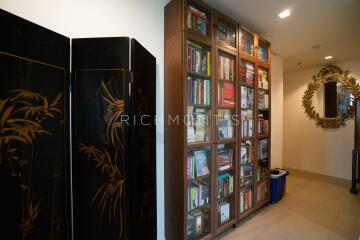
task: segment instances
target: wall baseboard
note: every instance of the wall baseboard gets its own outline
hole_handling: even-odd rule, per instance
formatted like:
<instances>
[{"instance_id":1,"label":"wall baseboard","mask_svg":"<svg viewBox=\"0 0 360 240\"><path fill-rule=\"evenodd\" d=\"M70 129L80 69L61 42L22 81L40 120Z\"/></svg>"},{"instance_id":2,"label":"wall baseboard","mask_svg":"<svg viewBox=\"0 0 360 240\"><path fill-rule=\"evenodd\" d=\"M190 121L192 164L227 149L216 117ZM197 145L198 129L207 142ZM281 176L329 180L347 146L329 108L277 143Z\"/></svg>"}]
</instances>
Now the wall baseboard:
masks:
<instances>
[{"instance_id":1,"label":"wall baseboard","mask_svg":"<svg viewBox=\"0 0 360 240\"><path fill-rule=\"evenodd\" d=\"M344 179L326 175L321 174L317 173L310 172L298 169L287 167L284 166L284 169L288 170L290 173L290 175L293 175L307 178L315 180L333 184L350 187L351 185L351 181L347 179Z\"/></svg>"}]
</instances>

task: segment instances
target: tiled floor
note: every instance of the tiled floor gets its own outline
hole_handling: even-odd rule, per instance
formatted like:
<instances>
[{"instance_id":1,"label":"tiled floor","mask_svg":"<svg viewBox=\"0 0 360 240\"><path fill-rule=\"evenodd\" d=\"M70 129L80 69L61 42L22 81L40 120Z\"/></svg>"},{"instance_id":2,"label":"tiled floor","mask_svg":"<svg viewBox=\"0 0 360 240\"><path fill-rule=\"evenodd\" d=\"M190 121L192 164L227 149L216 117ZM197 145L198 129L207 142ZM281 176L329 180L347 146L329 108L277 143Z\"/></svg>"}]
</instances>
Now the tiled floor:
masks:
<instances>
[{"instance_id":1,"label":"tiled floor","mask_svg":"<svg viewBox=\"0 0 360 240\"><path fill-rule=\"evenodd\" d=\"M279 240L283 239L292 240L360 240L360 195L355 196L349 193L349 185L339 182L330 182L297 174L291 174L287 178L287 193L282 200L278 203L265 208L256 215L222 238L225 240Z\"/></svg>"}]
</instances>

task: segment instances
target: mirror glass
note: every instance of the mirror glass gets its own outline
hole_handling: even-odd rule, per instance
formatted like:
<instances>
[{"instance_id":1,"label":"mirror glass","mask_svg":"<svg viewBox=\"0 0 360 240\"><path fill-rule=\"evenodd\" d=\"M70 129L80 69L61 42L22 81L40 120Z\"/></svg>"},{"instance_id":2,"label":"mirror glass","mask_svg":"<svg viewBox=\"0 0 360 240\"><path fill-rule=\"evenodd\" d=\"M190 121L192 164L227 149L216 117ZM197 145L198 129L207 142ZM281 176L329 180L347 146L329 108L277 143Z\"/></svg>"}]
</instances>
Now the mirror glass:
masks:
<instances>
[{"instance_id":1,"label":"mirror glass","mask_svg":"<svg viewBox=\"0 0 360 240\"><path fill-rule=\"evenodd\" d=\"M335 79L326 79L316 90L312 98L314 109L322 118L338 118L345 117L347 113L353 105L353 97L351 91L348 90L344 84L339 81Z\"/></svg>"}]
</instances>

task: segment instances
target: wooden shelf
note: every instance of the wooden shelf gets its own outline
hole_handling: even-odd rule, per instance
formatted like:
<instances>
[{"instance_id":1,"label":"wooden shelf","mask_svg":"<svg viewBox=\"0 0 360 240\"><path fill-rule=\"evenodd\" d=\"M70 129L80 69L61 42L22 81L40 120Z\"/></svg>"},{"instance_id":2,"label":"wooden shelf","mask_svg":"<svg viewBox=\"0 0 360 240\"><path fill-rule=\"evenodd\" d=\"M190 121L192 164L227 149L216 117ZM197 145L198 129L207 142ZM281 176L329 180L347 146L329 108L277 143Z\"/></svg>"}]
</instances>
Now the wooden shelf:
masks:
<instances>
[{"instance_id":1,"label":"wooden shelf","mask_svg":"<svg viewBox=\"0 0 360 240\"><path fill-rule=\"evenodd\" d=\"M221 109L229 109L232 115L238 115L239 125L229 127L225 121L220 127L225 137L227 132L233 131L233 139L219 139L219 126L215 117L210 120L211 125L207 126L208 130L207 141L195 142L187 142L187 127L184 123L177 126L165 126L164 140L165 162L165 226L167 238L176 240L187 239L187 199L186 176L187 166L186 155L188 151L209 147L209 154L207 158L210 175L206 177L206 183L210 185L211 197L208 212L207 226L210 232L195 238L201 240L218 238L221 233L229 230L232 226L251 214L257 209L257 169L259 165L258 157L259 139L269 138L269 147L271 142L270 132L265 135L257 134L258 113L262 113L268 121L270 130L271 126L271 44L264 45L263 57L268 53L269 63L263 63L258 60L258 45L260 40L262 45L264 40L255 33L245 30L252 35L246 36L246 42L254 46L247 45L245 49L253 48L254 55L248 55L240 50L241 44L240 33L243 29L238 22L234 21L200 0L171 0L165 9L165 79L164 116L173 115L185 116L186 106L192 106L209 110L214 116ZM253 207L243 214L239 214L240 200L240 183L239 179L242 142L251 141L254 155L254 162L244 166L250 166L253 174L248 180L253 181L245 187L253 189ZM231 213L234 218L226 223L220 224L217 202L223 199L217 199L217 175L230 172L234 177L234 192L231 196ZM188 76L210 80L211 86L210 98L211 105L188 104ZM187 8L189 1L199 7L200 10L206 14L210 29L210 36L202 36L195 32L187 29ZM202 46L204 51L210 51L212 57L208 62L207 54L199 62L203 63L207 69L211 68L210 75L187 70L187 63L192 56L188 56L187 45L189 40ZM258 81L257 76L259 67L267 68L269 89L265 90L269 97L269 109L258 109ZM234 148L232 167L218 172L217 157L219 144L228 144ZM253 110L252 122L253 136L242 137L242 121L240 117L243 110ZM220 23L225 23L225 27L219 35L230 37L231 29L227 33L228 26L235 26L236 47L234 48L221 41L217 37L219 25L219 19L227 20ZM248 84L239 77L242 65L241 60L253 64L254 70L254 84ZM254 98L253 109L241 108L241 85L253 90ZM236 103L232 106L221 106L219 99L224 98L232 99L234 95ZM189 95L204 96L201 89L193 92ZM219 58L219 56L232 59L234 63ZM227 79L230 75L227 69L232 69L232 80ZM229 64L225 69L218 63ZM224 83L233 83L234 91L232 85ZM219 87L225 89L220 92ZM176 48L180 51L172 51Z\"/></svg>"}]
</instances>

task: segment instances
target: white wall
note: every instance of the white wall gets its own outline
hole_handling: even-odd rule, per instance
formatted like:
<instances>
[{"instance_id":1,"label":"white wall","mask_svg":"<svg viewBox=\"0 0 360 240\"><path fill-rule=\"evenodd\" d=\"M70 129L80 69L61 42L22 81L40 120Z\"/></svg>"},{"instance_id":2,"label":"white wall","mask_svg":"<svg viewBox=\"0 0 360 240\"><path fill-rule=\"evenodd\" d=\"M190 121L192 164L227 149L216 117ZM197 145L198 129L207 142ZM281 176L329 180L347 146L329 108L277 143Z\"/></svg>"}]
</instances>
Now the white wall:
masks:
<instances>
[{"instance_id":1,"label":"white wall","mask_svg":"<svg viewBox=\"0 0 360 240\"><path fill-rule=\"evenodd\" d=\"M346 126L335 130L324 129L316 126L315 121L311 120L307 117L301 104L302 97L308 83L312 80L312 76L317 74L322 67L316 67L308 69L284 74L284 166L292 168L331 176L346 179L351 179L351 173L352 151L354 144L354 119L346 120ZM360 59L351 61L341 62L336 64L344 70L349 70L358 79L360 79Z\"/></svg>"},{"instance_id":2,"label":"white wall","mask_svg":"<svg viewBox=\"0 0 360 240\"><path fill-rule=\"evenodd\" d=\"M280 169L283 165L283 62L282 58L272 54L271 59L272 66L271 67L271 168L280 167Z\"/></svg>"},{"instance_id":3,"label":"white wall","mask_svg":"<svg viewBox=\"0 0 360 240\"><path fill-rule=\"evenodd\" d=\"M0 0L0 8L71 38L88 37L98 37L127 36L135 38L157 58L157 116L163 116L163 91L164 33L164 7L169 0L64 0L55 1L51 0L36 0L32 1L18 0ZM163 126L158 124L157 131L157 196L158 226L158 239L164 239L164 175L163 140Z\"/></svg>"}]
</instances>

